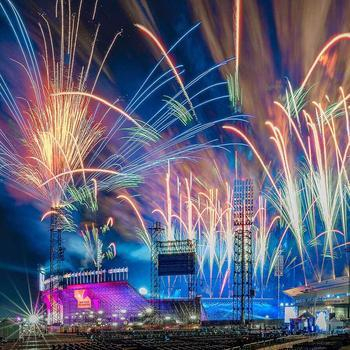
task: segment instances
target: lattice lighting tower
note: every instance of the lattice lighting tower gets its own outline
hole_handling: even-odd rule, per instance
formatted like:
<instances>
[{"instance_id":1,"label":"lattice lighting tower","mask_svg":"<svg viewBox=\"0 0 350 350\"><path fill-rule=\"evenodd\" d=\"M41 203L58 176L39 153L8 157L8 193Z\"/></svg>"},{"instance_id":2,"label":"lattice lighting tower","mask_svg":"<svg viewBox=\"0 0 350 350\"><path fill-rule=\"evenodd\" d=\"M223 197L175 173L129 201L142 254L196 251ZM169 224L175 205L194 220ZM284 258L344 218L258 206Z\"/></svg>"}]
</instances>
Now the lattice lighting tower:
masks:
<instances>
[{"instance_id":1,"label":"lattice lighting tower","mask_svg":"<svg viewBox=\"0 0 350 350\"><path fill-rule=\"evenodd\" d=\"M190 318L199 320L199 310L196 306L197 278L196 268L197 254L196 256L197 248L195 240L163 240L162 234L164 230L158 221L151 227L152 239L152 253L151 259L152 263L151 272L151 291L154 308L155 321L160 324L162 315L169 310L165 310L166 306L163 302L163 294L161 288L164 284L164 279L168 280L168 297L167 301L171 301L170 294L170 278L176 276L184 278L187 288L187 297L181 304L178 300L178 308L182 311L187 310L183 314L187 322L192 322Z\"/></svg>"},{"instance_id":2,"label":"lattice lighting tower","mask_svg":"<svg viewBox=\"0 0 350 350\"><path fill-rule=\"evenodd\" d=\"M57 301L59 297L59 292L62 287L63 277L62 270L62 266L64 259L64 250L62 244L63 216L62 210L59 208L52 208L52 211L50 227L50 269L49 273L50 289L50 300L52 309L50 313L50 325L57 325L61 323L61 319L60 315L59 304Z\"/></svg>"},{"instance_id":3,"label":"lattice lighting tower","mask_svg":"<svg viewBox=\"0 0 350 350\"><path fill-rule=\"evenodd\" d=\"M151 233L151 244L152 242L151 249L151 298L153 301L155 310L154 314L156 318L156 322L160 321L158 316L159 310L160 294L160 283L158 273L158 251L157 246L158 242L161 238L161 236L164 232L164 228L162 227L161 222L156 221L149 229Z\"/></svg>"},{"instance_id":4,"label":"lattice lighting tower","mask_svg":"<svg viewBox=\"0 0 350 350\"><path fill-rule=\"evenodd\" d=\"M280 314L280 288L281 290L280 281L281 277L283 277L284 273L284 256L282 255L282 251L280 246L278 249L277 256L277 258L274 270L274 276L277 277L277 307L278 313L277 317L279 320Z\"/></svg>"},{"instance_id":5,"label":"lattice lighting tower","mask_svg":"<svg viewBox=\"0 0 350 350\"><path fill-rule=\"evenodd\" d=\"M233 321L243 325L249 323L252 319L252 310L254 293L252 280L253 270L252 232L253 202L253 182L250 178L246 180L234 180L234 252L233 295Z\"/></svg>"}]
</instances>

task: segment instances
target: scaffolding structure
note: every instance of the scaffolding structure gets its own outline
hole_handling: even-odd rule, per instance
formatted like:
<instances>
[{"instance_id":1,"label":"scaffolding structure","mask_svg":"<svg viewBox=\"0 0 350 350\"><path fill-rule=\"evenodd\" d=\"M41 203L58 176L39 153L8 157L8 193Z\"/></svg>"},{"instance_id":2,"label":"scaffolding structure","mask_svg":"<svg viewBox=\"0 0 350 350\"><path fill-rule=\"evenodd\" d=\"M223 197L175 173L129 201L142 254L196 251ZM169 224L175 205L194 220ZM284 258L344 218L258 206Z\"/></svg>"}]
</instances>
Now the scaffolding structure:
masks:
<instances>
[{"instance_id":1,"label":"scaffolding structure","mask_svg":"<svg viewBox=\"0 0 350 350\"><path fill-rule=\"evenodd\" d=\"M250 178L246 180L234 180L234 252L233 263L234 261L233 286L233 322L243 325L250 323L252 319L252 313L254 292L252 279L253 273L252 229L253 207L253 182Z\"/></svg>"},{"instance_id":2,"label":"scaffolding structure","mask_svg":"<svg viewBox=\"0 0 350 350\"><path fill-rule=\"evenodd\" d=\"M49 317L49 325L60 325L62 322L61 318L60 301L60 290L62 289L63 275L62 270L62 266L64 259L64 249L62 245L63 217L62 210L59 208L52 208L51 220L50 227L50 260L49 283L49 295L51 303L52 308Z\"/></svg>"},{"instance_id":3,"label":"scaffolding structure","mask_svg":"<svg viewBox=\"0 0 350 350\"><path fill-rule=\"evenodd\" d=\"M164 277L169 279L173 276L185 276L187 283L187 298L183 299L181 303L178 299L177 303L187 309L189 317L197 314L196 300L197 282L196 262L197 258L196 253L197 249L195 240L181 240L167 241L160 239L164 230L160 222L157 222L150 228L152 236L151 263L151 295L154 308L155 322L161 323L161 316L164 311L161 307L167 304L161 301L164 301L161 292L161 281ZM169 259L176 259L168 271L166 264ZM165 268L161 265L165 262ZM197 319L199 321L199 314Z\"/></svg>"},{"instance_id":4,"label":"scaffolding structure","mask_svg":"<svg viewBox=\"0 0 350 350\"><path fill-rule=\"evenodd\" d=\"M152 242L151 247L151 298L154 303L154 315L157 322L159 318L158 316L160 305L159 306L160 298L159 292L160 286L160 282L158 274L158 260L157 243L161 236L165 231L160 222L156 221L149 229L151 233L151 238Z\"/></svg>"},{"instance_id":5,"label":"scaffolding structure","mask_svg":"<svg viewBox=\"0 0 350 350\"><path fill-rule=\"evenodd\" d=\"M278 312L277 317L279 320L280 316L280 295L281 285L280 280L282 276L283 278L284 272L284 256L282 255L282 251L280 246L277 253L276 265L275 263L274 274L274 276L277 277L277 308Z\"/></svg>"}]
</instances>

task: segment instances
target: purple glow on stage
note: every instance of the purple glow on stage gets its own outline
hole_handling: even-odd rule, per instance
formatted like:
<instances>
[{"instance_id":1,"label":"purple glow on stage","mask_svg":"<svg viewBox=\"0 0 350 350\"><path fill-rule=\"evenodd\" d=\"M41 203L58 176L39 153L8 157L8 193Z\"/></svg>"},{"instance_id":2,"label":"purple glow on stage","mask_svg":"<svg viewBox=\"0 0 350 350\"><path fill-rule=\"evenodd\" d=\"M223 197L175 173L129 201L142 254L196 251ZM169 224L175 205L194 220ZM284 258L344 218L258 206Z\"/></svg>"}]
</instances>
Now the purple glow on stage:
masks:
<instances>
[{"instance_id":1,"label":"purple glow on stage","mask_svg":"<svg viewBox=\"0 0 350 350\"><path fill-rule=\"evenodd\" d=\"M84 284L69 285L61 290L55 290L53 297L53 303L50 302L50 290L42 291L43 300L46 305L48 313L57 310L61 313L57 319L61 319L65 325L82 324L89 324L117 322L123 323L135 319L146 310L149 305L148 301L143 297L126 281L116 281L114 282L88 283Z\"/></svg>"}]
</instances>

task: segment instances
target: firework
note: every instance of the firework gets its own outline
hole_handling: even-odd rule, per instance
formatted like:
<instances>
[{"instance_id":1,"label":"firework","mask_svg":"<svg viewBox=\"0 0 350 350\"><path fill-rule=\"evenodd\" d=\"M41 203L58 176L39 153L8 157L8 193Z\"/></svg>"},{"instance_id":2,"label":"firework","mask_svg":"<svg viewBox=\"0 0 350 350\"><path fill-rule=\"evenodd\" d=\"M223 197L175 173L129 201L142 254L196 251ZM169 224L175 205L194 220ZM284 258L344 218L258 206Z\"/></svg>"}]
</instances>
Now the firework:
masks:
<instances>
[{"instance_id":1,"label":"firework","mask_svg":"<svg viewBox=\"0 0 350 350\"><path fill-rule=\"evenodd\" d=\"M116 257L116 244L113 242L108 245L106 249L104 249L104 244L101 236L107 233L111 227L110 225L111 223L109 219L106 224L100 227L96 227L93 223L89 228L88 224L85 224L85 229L81 230L81 234L88 258L93 262L95 268L99 271L102 267L103 261L106 257L106 259L111 260Z\"/></svg>"},{"instance_id":2,"label":"firework","mask_svg":"<svg viewBox=\"0 0 350 350\"><path fill-rule=\"evenodd\" d=\"M54 208L60 207L63 200L67 200L66 187L75 182L73 174L78 173L86 180L85 171L85 162L92 149L98 145L103 135L104 129L99 118L94 116L89 109L89 100L84 96L56 96L62 90L86 91L98 30L98 26L90 49L89 60L86 66L79 67L77 63L76 50L79 30L81 3L78 10L78 17L73 16L70 5L67 23L65 23L63 2L60 3L60 10L57 14L57 19L60 23L60 46L58 51L55 46L52 28L47 20L43 16L43 23L39 24L44 50L42 62L36 56L28 33L15 7L8 1L9 8L0 5L14 32L22 54L22 61L18 63L19 68L26 72L33 96L24 96L24 103L20 104L16 102L3 78L0 85L2 96L12 118L18 127L21 135L21 144L14 142L5 136L2 131L1 154L2 174L7 178L9 183ZM92 89L96 84L103 65L102 64L95 78ZM120 32L112 40L111 47L120 34ZM110 47L102 61L106 60Z\"/></svg>"},{"instance_id":3,"label":"firework","mask_svg":"<svg viewBox=\"0 0 350 350\"><path fill-rule=\"evenodd\" d=\"M106 60L121 32L117 32L100 60L95 60L96 43L100 29L97 25L88 50L88 61L84 64L80 64L81 59L77 53L81 21L82 1L74 11L69 1L67 6L61 1L57 2L56 17L58 36L54 29L55 25L43 16L39 27L42 38L42 59L36 55L30 36L18 12L10 1L1 5L1 9L5 15L16 38L22 56L17 66L25 72L30 86L28 94L23 97L23 103L18 103L13 96L8 85L2 77L0 83L1 95L12 119L18 127L20 138L7 136L7 130L0 130L0 173L9 185L37 199L40 206L46 209L43 219L57 212L57 208L67 207L71 201L69 187L93 186L93 179L98 179L101 190L111 190L135 186L141 183L144 175L155 167L164 164L170 159L187 159L195 152L211 147L211 142L192 145L184 144L216 123L192 125L189 129L173 138L162 140L161 133L173 126L179 119L184 125L192 122L195 109L187 91L214 70L227 63L225 62L216 65L203 73L185 86L181 77L181 67L174 64L169 55L172 50L198 26L194 26L187 32L167 51L155 36L141 24L137 26L154 41L162 52L163 56L124 109L96 94L95 90ZM160 109L145 122L134 117L138 109L156 92L174 79L178 82L181 90L174 95L167 97ZM164 58L168 63L171 69L157 77L153 75ZM110 129L106 129L104 122L111 111L117 113L118 117ZM96 166L96 162L103 153L103 161ZM97 72L95 76L91 76L92 67ZM202 101L197 107L210 102ZM181 101L181 94L185 95L185 100ZM186 103L192 112L187 111ZM91 18L95 18L95 9ZM194 96L200 96L201 91Z\"/></svg>"},{"instance_id":4,"label":"firework","mask_svg":"<svg viewBox=\"0 0 350 350\"><path fill-rule=\"evenodd\" d=\"M266 126L271 133L271 140L277 152L278 160L265 161L262 153L246 133L236 127L226 125L224 128L235 133L251 148L267 176L268 182L264 184L263 197L259 199L259 207L257 217L255 244L255 278L259 274L262 288L268 282L282 252L286 255L285 264L286 270L293 265L294 269L300 267L304 277L305 285L310 280L320 280L329 276L336 278L335 260L343 257L338 249L349 244L346 236L348 216L347 202L349 183L347 170L348 164L349 138L348 96L341 87L337 102L332 102L327 96L319 103L307 101L313 89L305 90L306 77L301 87L294 91L289 81L283 102L274 102L280 119L279 125L272 121L266 121ZM231 211L222 206L223 201L219 200L218 189L207 184L204 191L198 191L198 198L192 198L193 175L185 179L185 193L180 192L181 181L177 178L177 213L174 209L174 199L170 191L171 173L169 169L164 182L166 196L164 208L157 208L152 212L160 216L166 227L166 239L183 238L195 238L204 242L202 250L199 254L199 271L205 271L204 264L208 264L209 275L208 280L209 295L215 288L215 283L220 280L220 296L229 278L231 269L232 233ZM273 225L279 219L281 231L277 233L278 245L270 238ZM229 77L228 82L231 102L236 99L234 79ZM290 235L294 238L295 250L283 248ZM348 37L344 34L331 41L320 51L324 53L331 44ZM267 217L267 202L273 209L269 224ZM231 203L230 188L227 184L227 203ZM269 266L266 278L264 271L268 261ZM199 184L201 182L199 177L194 177ZM214 265L218 269L214 277Z\"/></svg>"},{"instance_id":5,"label":"firework","mask_svg":"<svg viewBox=\"0 0 350 350\"><path fill-rule=\"evenodd\" d=\"M200 176L195 176L191 171L185 179L175 175L175 171L171 168L169 163L167 172L163 181L164 190L158 190L166 194L163 199L158 197L151 202L156 203L156 208L151 212L155 217L159 217L165 226L164 235L161 239L169 240L184 239L197 240L198 277L201 282L201 290L210 297L218 296L222 297L230 295L230 289L231 271L233 271L233 237L235 233L235 229L233 225L234 195L233 189L230 184L221 177L219 169L214 171L218 187L211 187L209 183L203 181ZM130 205L136 214L142 234L141 238L151 249L151 238L146 229L146 225L135 200L125 195L118 197ZM169 291L175 286L176 279L170 281Z\"/></svg>"},{"instance_id":6,"label":"firework","mask_svg":"<svg viewBox=\"0 0 350 350\"><path fill-rule=\"evenodd\" d=\"M271 122L266 122L267 127L272 131L271 139L275 144L282 170L274 176L259 151L248 137L237 128L229 126L223 128L235 133L246 141L257 157L266 173L272 185L271 189L266 191L267 197L281 217L285 228L281 236L279 247L290 231L294 236L305 281L307 283L306 269L311 270L313 274L307 278L320 280L326 275L325 266L328 261L331 267L330 274L334 279L336 275L334 260L337 253L334 249L339 239L347 241L346 234L347 211L345 202L347 197L348 177L346 164L349 145L349 135L343 135L343 130L348 130L346 95L341 91L340 99L335 103L328 103L325 108L318 103L314 103L314 116L304 110L300 113L296 109L294 117L288 111L292 110L290 103L287 109L281 103L275 102L290 126L289 131L294 134L298 145L288 145L283 130ZM299 146L304 157L298 159L294 155ZM344 147L340 146L340 140L345 140ZM343 226L341 230L337 229L339 222ZM278 257L276 252L273 261ZM320 221L322 226L316 224Z\"/></svg>"}]
</instances>

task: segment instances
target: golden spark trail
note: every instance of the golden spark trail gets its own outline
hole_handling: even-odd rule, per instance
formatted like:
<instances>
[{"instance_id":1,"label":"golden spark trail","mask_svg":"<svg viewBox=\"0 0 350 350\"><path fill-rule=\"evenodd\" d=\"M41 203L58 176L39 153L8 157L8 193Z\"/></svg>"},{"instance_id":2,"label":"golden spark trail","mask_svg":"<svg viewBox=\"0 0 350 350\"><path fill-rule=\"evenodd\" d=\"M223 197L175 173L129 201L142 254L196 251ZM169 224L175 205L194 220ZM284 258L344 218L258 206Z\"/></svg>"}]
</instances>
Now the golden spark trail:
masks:
<instances>
[{"instance_id":1,"label":"golden spark trail","mask_svg":"<svg viewBox=\"0 0 350 350\"><path fill-rule=\"evenodd\" d=\"M350 40L350 33L342 33L329 40L323 47L314 61L312 65L306 75L300 87L302 89L304 88L308 81L312 73L319 62L321 58L324 54L330 48L338 42L342 40Z\"/></svg>"},{"instance_id":2,"label":"golden spark trail","mask_svg":"<svg viewBox=\"0 0 350 350\"><path fill-rule=\"evenodd\" d=\"M53 93L52 96L63 96L67 95L67 96L71 95L84 96L95 100L104 104L110 108L111 109L121 114L134 124L141 129L143 128L135 119L128 114L122 109L118 107L114 104L112 104L108 101L98 96L86 92L76 91L63 91L65 92Z\"/></svg>"},{"instance_id":3,"label":"golden spark trail","mask_svg":"<svg viewBox=\"0 0 350 350\"><path fill-rule=\"evenodd\" d=\"M183 92L184 96L185 96L194 115L195 116L196 115L191 101L186 90L181 78L174 64L166 51L164 47L159 40L152 32L142 25L140 24L135 24L136 27L149 36L156 45L159 48L167 62L170 67L174 73L175 76Z\"/></svg>"},{"instance_id":4,"label":"golden spark trail","mask_svg":"<svg viewBox=\"0 0 350 350\"><path fill-rule=\"evenodd\" d=\"M101 173L113 175L120 175L120 173L112 170L95 168L85 168L81 169L75 169L73 170L60 173L49 179L40 185L40 187L47 185L47 184L53 180L57 179L63 176L68 175L79 173L89 172L94 173Z\"/></svg>"}]
</instances>

